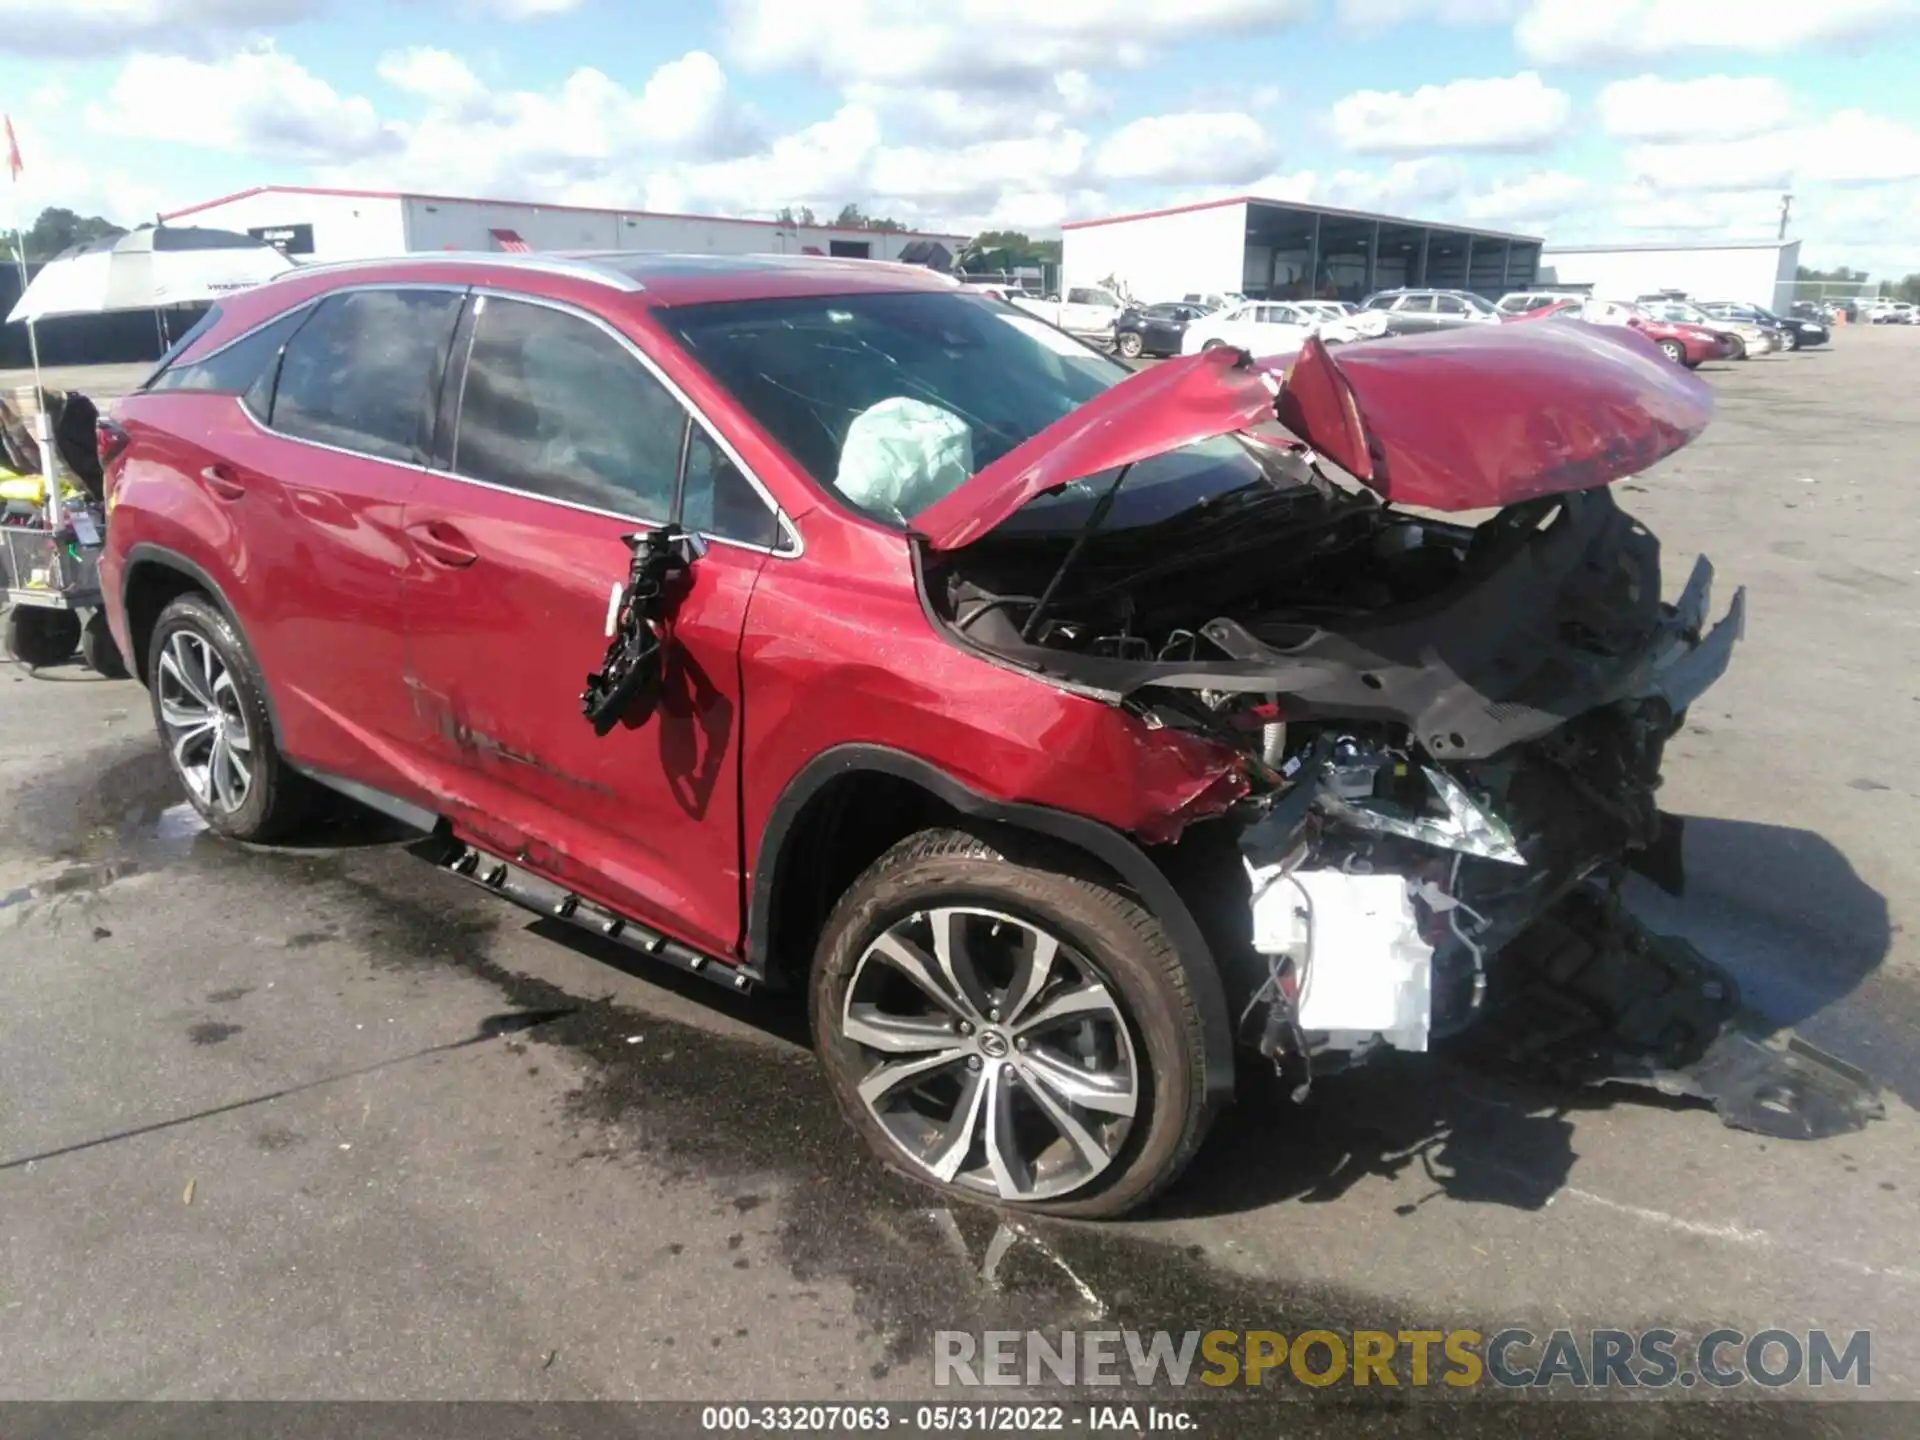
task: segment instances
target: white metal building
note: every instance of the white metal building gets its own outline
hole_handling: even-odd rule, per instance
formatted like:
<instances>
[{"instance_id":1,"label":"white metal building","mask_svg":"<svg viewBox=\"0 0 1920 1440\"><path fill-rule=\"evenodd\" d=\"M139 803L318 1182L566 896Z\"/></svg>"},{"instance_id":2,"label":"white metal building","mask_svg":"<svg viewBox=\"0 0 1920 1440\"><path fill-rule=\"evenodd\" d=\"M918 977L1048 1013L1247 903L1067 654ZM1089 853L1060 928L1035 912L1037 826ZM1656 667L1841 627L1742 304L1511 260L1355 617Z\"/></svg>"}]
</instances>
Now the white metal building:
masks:
<instances>
[{"instance_id":1,"label":"white metal building","mask_svg":"<svg viewBox=\"0 0 1920 1440\"><path fill-rule=\"evenodd\" d=\"M1141 302L1156 303L1189 294L1234 293L1273 299L1320 297L1356 300L1376 290L1404 286L1468 289L1492 298L1533 285L1542 242L1538 237L1452 226L1246 196L1186 206L1063 224L1063 285L1093 287L1113 277Z\"/></svg>"},{"instance_id":2,"label":"white metal building","mask_svg":"<svg viewBox=\"0 0 1920 1440\"><path fill-rule=\"evenodd\" d=\"M1550 248L1543 252L1539 279L1546 283L1591 285L1597 298L1626 300L1667 290L1679 290L1697 299L1738 301L1785 313L1792 304L1801 243L1797 241L1687 245L1632 245Z\"/></svg>"},{"instance_id":3,"label":"white metal building","mask_svg":"<svg viewBox=\"0 0 1920 1440\"><path fill-rule=\"evenodd\" d=\"M161 218L247 233L272 241L295 259L318 262L371 258L426 251L521 251L634 249L716 254L807 253L931 264L945 270L968 237L924 232L889 232L822 226L785 226L772 221L601 209L428 195L268 185L188 207Z\"/></svg>"}]
</instances>

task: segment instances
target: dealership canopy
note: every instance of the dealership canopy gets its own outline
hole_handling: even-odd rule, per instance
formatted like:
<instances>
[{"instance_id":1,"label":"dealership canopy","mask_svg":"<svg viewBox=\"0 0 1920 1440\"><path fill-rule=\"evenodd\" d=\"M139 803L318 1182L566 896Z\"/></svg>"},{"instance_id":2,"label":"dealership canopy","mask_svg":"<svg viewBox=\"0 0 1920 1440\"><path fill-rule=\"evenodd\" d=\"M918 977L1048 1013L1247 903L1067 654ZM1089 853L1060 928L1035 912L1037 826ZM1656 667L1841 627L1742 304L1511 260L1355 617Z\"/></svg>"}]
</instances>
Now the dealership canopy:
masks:
<instances>
[{"instance_id":1,"label":"dealership canopy","mask_svg":"<svg viewBox=\"0 0 1920 1440\"><path fill-rule=\"evenodd\" d=\"M292 268L294 262L263 240L218 229L158 226L70 248L45 264L9 315L8 321L37 321L60 316L155 309L172 305L201 303L262 283Z\"/></svg>"}]
</instances>

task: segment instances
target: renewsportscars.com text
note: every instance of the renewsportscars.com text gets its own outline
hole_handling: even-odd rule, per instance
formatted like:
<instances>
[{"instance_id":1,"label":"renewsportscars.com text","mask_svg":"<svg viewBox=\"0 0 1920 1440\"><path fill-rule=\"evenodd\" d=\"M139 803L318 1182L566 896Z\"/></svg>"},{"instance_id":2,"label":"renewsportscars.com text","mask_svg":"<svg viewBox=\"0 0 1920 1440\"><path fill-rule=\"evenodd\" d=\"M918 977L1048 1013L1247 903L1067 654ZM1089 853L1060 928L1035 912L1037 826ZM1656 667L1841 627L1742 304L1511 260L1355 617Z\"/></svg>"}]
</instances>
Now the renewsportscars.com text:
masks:
<instances>
[{"instance_id":1,"label":"renewsportscars.com text","mask_svg":"<svg viewBox=\"0 0 1920 1440\"><path fill-rule=\"evenodd\" d=\"M1692 1338L1670 1329L1535 1332L1514 1326L1498 1330L1306 1330L1290 1335L1267 1330L1143 1331L1134 1330L935 1332L933 1381L937 1387L1030 1386L1239 1387L1294 1383L1309 1387L1604 1388L1847 1386L1866 1388L1872 1384L1871 1331L1717 1329Z\"/></svg>"}]
</instances>

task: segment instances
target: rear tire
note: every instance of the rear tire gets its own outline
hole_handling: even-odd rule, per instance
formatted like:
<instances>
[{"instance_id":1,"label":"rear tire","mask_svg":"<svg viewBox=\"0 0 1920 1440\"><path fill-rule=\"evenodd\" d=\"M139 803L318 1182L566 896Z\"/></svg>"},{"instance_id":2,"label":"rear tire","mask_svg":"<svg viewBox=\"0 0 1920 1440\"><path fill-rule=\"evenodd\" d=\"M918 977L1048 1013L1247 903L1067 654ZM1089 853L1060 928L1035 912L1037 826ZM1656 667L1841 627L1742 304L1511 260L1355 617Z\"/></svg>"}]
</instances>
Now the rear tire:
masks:
<instances>
[{"instance_id":1,"label":"rear tire","mask_svg":"<svg viewBox=\"0 0 1920 1440\"><path fill-rule=\"evenodd\" d=\"M819 939L809 990L813 1042L844 1115L886 1165L953 1198L1082 1219L1114 1216L1140 1205L1178 1177L1208 1129L1203 1026L1175 949L1157 920L1073 853L1017 831L930 829L906 838L873 863L840 899Z\"/></svg>"},{"instance_id":2,"label":"rear tire","mask_svg":"<svg viewBox=\"0 0 1920 1440\"><path fill-rule=\"evenodd\" d=\"M291 768L277 749L265 688L250 650L232 621L204 595L188 592L168 604L157 619L148 646L152 708L163 747L188 798L210 828L233 839L263 843L286 836L306 817L313 794L313 784Z\"/></svg>"},{"instance_id":3,"label":"rear tire","mask_svg":"<svg viewBox=\"0 0 1920 1440\"><path fill-rule=\"evenodd\" d=\"M82 630L79 643L82 659L94 672L108 679L124 679L128 677L127 669L103 612L96 611L88 620Z\"/></svg>"},{"instance_id":4,"label":"rear tire","mask_svg":"<svg viewBox=\"0 0 1920 1440\"><path fill-rule=\"evenodd\" d=\"M82 625L78 615L71 611L30 605L15 605L6 614L4 642L7 654L30 670L60 664L72 656L81 639Z\"/></svg>"}]
</instances>

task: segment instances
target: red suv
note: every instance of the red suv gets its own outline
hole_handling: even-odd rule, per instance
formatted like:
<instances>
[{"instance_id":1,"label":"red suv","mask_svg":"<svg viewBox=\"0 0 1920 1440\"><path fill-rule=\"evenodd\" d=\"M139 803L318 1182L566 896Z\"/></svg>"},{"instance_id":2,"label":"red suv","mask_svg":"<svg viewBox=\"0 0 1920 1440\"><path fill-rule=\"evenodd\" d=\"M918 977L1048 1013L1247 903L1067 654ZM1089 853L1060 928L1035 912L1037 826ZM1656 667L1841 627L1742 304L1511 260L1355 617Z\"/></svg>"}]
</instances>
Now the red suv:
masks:
<instances>
[{"instance_id":1,"label":"red suv","mask_svg":"<svg viewBox=\"0 0 1920 1440\"><path fill-rule=\"evenodd\" d=\"M825 1074L851 1122L891 1165L958 1194L1078 1215L1116 1214L1165 1186L1194 1152L1246 1053L1301 1075L1468 1029L1555 924L1607 945L1601 884L1634 856L1670 880L1678 861L1653 798L1663 742L1728 661L1740 610L1708 634L1705 561L1676 605L1662 605L1657 542L1616 508L1606 485L1687 442L1709 417L1709 392L1633 335L1576 325L1481 327L1264 363L1225 349L1135 373L1012 306L913 268L817 258L440 256L310 268L223 302L103 424L109 617L191 801L221 834L271 840L330 789L420 827L455 873L731 987L804 989ZM1437 512L1495 509L1477 529Z\"/></svg>"}]
</instances>

